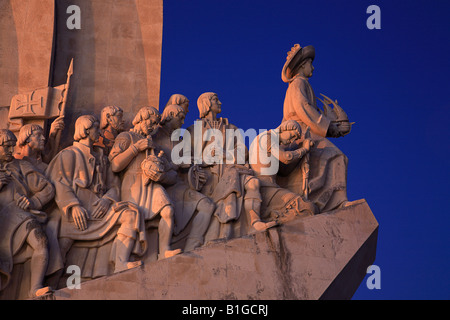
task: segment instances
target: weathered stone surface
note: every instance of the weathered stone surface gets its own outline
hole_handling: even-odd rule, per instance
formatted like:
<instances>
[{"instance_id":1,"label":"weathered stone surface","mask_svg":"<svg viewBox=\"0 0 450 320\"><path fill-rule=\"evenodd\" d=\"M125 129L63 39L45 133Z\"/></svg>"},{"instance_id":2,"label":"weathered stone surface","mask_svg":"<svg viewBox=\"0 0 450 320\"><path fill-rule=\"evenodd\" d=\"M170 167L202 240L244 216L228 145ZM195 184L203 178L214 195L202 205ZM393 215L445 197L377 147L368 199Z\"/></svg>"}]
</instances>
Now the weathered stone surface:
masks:
<instances>
[{"instance_id":1,"label":"weathered stone surface","mask_svg":"<svg viewBox=\"0 0 450 320\"><path fill-rule=\"evenodd\" d=\"M51 70L53 37L54 33L54 0L30 0L26 2L19 0L0 0L0 37L1 41L0 50L0 77L2 81L0 88L0 107L9 106L12 97L18 93L22 93L39 88L48 86L50 72ZM6 122L0 121L4 127Z\"/></svg>"},{"instance_id":2,"label":"weathered stone surface","mask_svg":"<svg viewBox=\"0 0 450 320\"><path fill-rule=\"evenodd\" d=\"M71 59L74 58L74 71L69 98L66 119L67 127L63 134L63 146L69 146L73 135L73 124L78 116L85 114L100 114L101 109L108 105L118 105L124 109L127 124L139 108L145 105L149 105L159 108L159 99L161 64L163 13L163 0L95 0L91 1L75 0L30 0L25 2L18 0L0 0L0 38L2 42L0 49L0 78L5 80L0 88L0 115L7 114L7 110L14 95L49 86L56 86L66 83L67 72ZM80 7L81 28L70 30L67 26L67 19L72 15L66 11L71 4ZM0 128L7 128L7 121L0 121Z\"/></svg>"},{"instance_id":3,"label":"weathered stone surface","mask_svg":"<svg viewBox=\"0 0 450 320\"><path fill-rule=\"evenodd\" d=\"M158 108L159 100L162 42L163 10L163 0L157 0L121 0L117 1L105 0L84 1L80 0L62 0L56 2L56 29L54 66L52 84L57 85L65 82L67 70L70 60L74 57L74 74L65 123L74 123L77 117L83 114L100 114L102 108L108 105L117 105L123 107L125 120L128 124L141 106L150 105ZM82 19L81 29L68 30L66 26L66 19L70 16L65 12L70 5L76 5L80 7ZM70 141L73 134L73 125L65 131L63 141Z\"/></svg>"},{"instance_id":4,"label":"weathered stone surface","mask_svg":"<svg viewBox=\"0 0 450 320\"><path fill-rule=\"evenodd\" d=\"M367 268L375 259L378 224L365 200L358 200L346 208L310 217L297 219L266 231L227 241L218 241L190 252L146 265L110 276L82 283L80 289L71 290L67 288L55 292L52 298L59 299L242 299L347 299L351 297L363 279Z\"/></svg>"}]
</instances>

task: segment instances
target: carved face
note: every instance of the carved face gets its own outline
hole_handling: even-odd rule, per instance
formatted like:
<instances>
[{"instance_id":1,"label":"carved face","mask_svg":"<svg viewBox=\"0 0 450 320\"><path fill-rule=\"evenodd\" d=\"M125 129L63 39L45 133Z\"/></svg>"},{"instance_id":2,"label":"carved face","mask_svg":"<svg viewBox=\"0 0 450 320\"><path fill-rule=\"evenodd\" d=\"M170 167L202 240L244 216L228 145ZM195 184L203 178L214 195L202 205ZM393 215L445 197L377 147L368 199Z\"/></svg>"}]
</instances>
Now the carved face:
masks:
<instances>
[{"instance_id":1,"label":"carved face","mask_svg":"<svg viewBox=\"0 0 450 320\"><path fill-rule=\"evenodd\" d=\"M32 134L28 139L28 145L30 148L31 149L37 151L44 151L45 145L45 138L42 130L34 130Z\"/></svg>"},{"instance_id":2,"label":"carved face","mask_svg":"<svg viewBox=\"0 0 450 320\"><path fill-rule=\"evenodd\" d=\"M287 145L291 143L297 139L300 138L297 131L295 130L290 130L286 131L283 131L283 132L279 134L280 144L285 145Z\"/></svg>"},{"instance_id":3,"label":"carved face","mask_svg":"<svg viewBox=\"0 0 450 320\"><path fill-rule=\"evenodd\" d=\"M221 113L221 106L222 104L219 99L217 95L214 95L211 99L211 105L210 110L213 112L217 114Z\"/></svg>"},{"instance_id":4,"label":"carved face","mask_svg":"<svg viewBox=\"0 0 450 320\"><path fill-rule=\"evenodd\" d=\"M150 119L146 119L140 122L140 133L145 136L151 135L155 130L156 129L159 122L158 118L157 117L152 115L148 118Z\"/></svg>"},{"instance_id":5,"label":"carved face","mask_svg":"<svg viewBox=\"0 0 450 320\"><path fill-rule=\"evenodd\" d=\"M312 64L312 59L308 59L303 65L301 68L301 73L307 78L308 78L312 77L314 69L314 68Z\"/></svg>"},{"instance_id":6,"label":"carved face","mask_svg":"<svg viewBox=\"0 0 450 320\"><path fill-rule=\"evenodd\" d=\"M89 139L94 142L98 141L100 134L99 126L99 122L95 121L97 122L94 122L91 128L89 128Z\"/></svg>"},{"instance_id":7,"label":"carved face","mask_svg":"<svg viewBox=\"0 0 450 320\"><path fill-rule=\"evenodd\" d=\"M180 112L175 116L173 117L171 121L174 128L179 129L177 128L181 128L184 123L185 118L185 114L184 112Z\"/></svg>"},{"instance_id":8,"label":"carved face","mask_svg":"<svg viewBox=\"0 0 450 320\"><path fill-rule=\"evenodd\" d=\"M0 162L9 162L13 160L14 159L13 155L15 143L15 141L6 141L0 147Z\"/></svg>"},{"instance_id":9,"label":"carved face","mask_svg":"<svg viewBox=\"0 0 450 320\"><path fill-rule=\"evenodd\" d=\"M186 115L189 111L189 102L185 102L180 105L184 110Z\"/></svg>"},{"instance_id":10,"label":"carved face","mask_svg":"<svg viewBox=\"0 0 450 320\"><path fill-rule=\"evenodd\" d=\"M117 131L120 132L124 130L124 126L123 113L122 111L119 111L114 114L116 115L108 115L108 122L111 127Z\"/></svg>"}]
</instances>

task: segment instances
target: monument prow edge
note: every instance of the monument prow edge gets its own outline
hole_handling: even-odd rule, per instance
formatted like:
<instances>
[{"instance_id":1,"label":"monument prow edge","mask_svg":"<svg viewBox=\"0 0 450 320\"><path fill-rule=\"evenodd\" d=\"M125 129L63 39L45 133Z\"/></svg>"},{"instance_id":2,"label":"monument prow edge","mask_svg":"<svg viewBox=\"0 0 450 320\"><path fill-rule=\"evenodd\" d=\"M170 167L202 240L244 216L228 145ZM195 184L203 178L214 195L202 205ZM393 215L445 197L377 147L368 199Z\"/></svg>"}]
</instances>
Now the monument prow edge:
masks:
<instances>
[{"instance_id":1,"label":"monument prow edge","mask_svg":"<svg viewBox=\"0 0 450 320\"><path fill-rule=\"evenodd\" d=\"M375 261L378 232L378 223L365 199L360 199L343 208L306 218L298 218L268 230L229 240L217 240L207 245L174 257L147 264L137 268L82 283L80 289L59 289L45 299L59 300L72 299L88 300L119 299L146 300L214 300L231 299L282 300L350 299L363 280L368 266Z\"/></svg>"}]
</instances>

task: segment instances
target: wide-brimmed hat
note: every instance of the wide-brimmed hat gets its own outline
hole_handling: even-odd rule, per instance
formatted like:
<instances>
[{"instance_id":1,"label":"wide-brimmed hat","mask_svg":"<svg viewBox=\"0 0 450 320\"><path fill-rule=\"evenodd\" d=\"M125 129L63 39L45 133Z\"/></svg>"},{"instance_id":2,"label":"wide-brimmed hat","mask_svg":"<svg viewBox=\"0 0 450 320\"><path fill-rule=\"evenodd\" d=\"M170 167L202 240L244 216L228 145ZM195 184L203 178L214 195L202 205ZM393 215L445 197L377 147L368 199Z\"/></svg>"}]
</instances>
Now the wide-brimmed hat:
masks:
<instances>
[{"instance_id":1,"label":"wide-brimmed hat","mask_svg":"<svg viewBox=\"0 0 450 320\"><path fill-rule=\"evenodd\" d=\"M286 62L282 70L281 77L284 82L290 82L295 75L291 73L296 69L298 65L305 61L306 59L310 59L314 60L315 56L315 49L312 45L302 48L299 44L295 44L287 54Z\"/></svg>"}]
</instances>

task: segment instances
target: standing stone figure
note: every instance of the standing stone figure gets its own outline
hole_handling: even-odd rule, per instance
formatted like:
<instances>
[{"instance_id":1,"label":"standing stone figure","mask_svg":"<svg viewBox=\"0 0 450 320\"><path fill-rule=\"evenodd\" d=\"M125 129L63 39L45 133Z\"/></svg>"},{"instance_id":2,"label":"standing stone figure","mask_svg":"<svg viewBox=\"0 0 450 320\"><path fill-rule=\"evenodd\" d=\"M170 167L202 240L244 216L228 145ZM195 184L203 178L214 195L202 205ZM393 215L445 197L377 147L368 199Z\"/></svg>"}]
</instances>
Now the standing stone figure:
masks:
<instances>
[{"instance_id":1,"label":"standing stone figure","mask_svg":"<svg viewBox=\"0 0 450 320\"><path fill-rule=\"evenodd\" d=\"M320 211L328 211L343 206L348 202L346 187L348 158L333 144L325 137L340 137L350 133L351 125L342 109L335 102L335 109L329 109L326 105L323 112L317 106L316 97L308 80L312 75L314 68L312 64L315 57L315 50L313 46L301 47L297 43L288 54L287 59L282 71L282 80L289 84L284 101L283 120L296 120L305 132L307 127L311 127L311 137L314 142L310 155L311 170L309 184L309 198L319 207ZM288 179L288 184L302 174L294 170Z\"/></svg>"},{"instance_id":2,"label":"standing stone figure","mask_svg":"<svg viewBox=\"0 0 450 320\"><path fill-rule=\"evenodd\" d=\"M297 145L293 149L293 144L297 140L301 138L301 126L295 121L289 120L282 123L277 129L266 131L257 136L250 147L249 161L252 169L256 177L260 180L262 198L261 213L265 218L271 214L281 221L292 218L296 216L309 216L318 213L317 207L309 201L305 200L301 194L294 193L287 189L283 188L277 184L276 179L277 174L282 170L282 166L297 163L311 150L313 143L310 139L305 139L301 144Z\"/></svg>"},{"instance_id":3,"label":"standing stone figure","mask_svg":"<svg viewBox=\"0 0 450 320\"><path fill-rule=\"evenodd\" d=\"M93 144L99 139L99 121L93 116L86 115L78 118L75 124L74 141L73 145L61 151L51 162L47 170L47 175L56 188L55 200L62 216L60 230L60 245L64 258L74 244L89 248L98 248L113 240L113 244L109 259L114 265L114 273L141 265L141 261L130 261L131 253L142 256L146 249L145 226L137 207L128 202L120 202L120 180L110 169L107 158L93 148ZM77 265L83 266L85 261L77 261Z\"/></svg>"},{"instance_id":4,"label":"standing stone figure","mask_svg":"<svg viewBox=\"0 0 450 320\"><path fill-rule=\"evenodd\" d=\"M233 223L239 219L243 205L249 217L250 224L256 231L262 231L276 224L272 222L261 222L260 213L261 198L259 180L254 177L249 167L245 165L245 161L248 156L248 151L241 137L227 137L227 129L238 134L238 128L230 123L227 118L218 118L217 115L221 113L221 103L216 93L206 91L198 99L198 105L201 121L201 132L196 132L195 125L188 128L191 136L193 154L198 150L202 152L202 160L209 177L200 191L216 202L216 210L206 237L206 241L218 238L229 238L233 236Z\"/></svg>"},{"instance_id":5,"label":"standing stone figure","mask_svg":"<svg viewBox=\"0 0 450 320\"><path fill-rule=\"evenodd\" d=\"M44 175L49 165L44 161L45 147L45 141L44 132L41 126L36 124L26 124L20 129L18 137L18 144L20 147L20 154L15 154L15 158L31 163L35 169ZM46 213L48 218L44 227L48 240L48 244L50 256L47 273L51 274L55 274L55 279L59 278L59 275L56 275L57 270L61 272L64 266L59 246L58 235L61 218L57 207L54 201L50 201L43 209ZM63 128L63 124L59 121L54 121L51 128L59 128L56 130L51 130L51 132L59 131ZM50 134L50 137L55 136L55 134ZM63 120L63 117L58 118Z\"/></svg>"},{"instance_id":6,"label":"standing stone figure","mask_svg":"<svg viewBox=\"0 0 450 320\"><path fill-rule=\"evenodd\" d=\"M98 141L94 145L103 148L105 156L108 156L116 138L118 134L124 131L124 127L123 112L122 108L115 106L107 106L102 109L101 113L100 124L101 134Z\"/></svg>"},{"instance_id":7,"label":"standing stone figure","mask_svg":"<svg viewBox=\"0 0 450 320\"><path fill-rule=\"evenodd\" d=\"M14 159L13 154L16 138L11 131L3 129L0 132L0 291L8 285L14 263L25 262L31 254L31 270L30 297L40 296L51 291L51 287L44 287L43 282L47 269L49 257L47 237L41 225L46 219L45 213L38 211L54 197L55 191L51 183L28 162Z\"/></svg>"},{"instance_id":8,"label":"standing stone figure","mask_svg":"<svg viewBox=\"0 0 450 320\"><path fill-rule=\"evenodd\" d=\"M156 146L153 142L151 137L160 122L160 114L154 107L143 107L138 112L132 122L133 126L130 131L121 133L117 136L109 157L113 171L117 173L122 172L121 196L123 200L130 201L137 205L146 222L159 217L161 218L158 226L159 238L159 259L167 258L182 252L178 249L172 250L170 246L174 227L174 207L166 191L162 185L167 181L171 181L171 173L165 170L164 158L159 157L155 150Z\"/></svg>"},{"instance_id":9,"label":"standing stone figure","mask_svg":"<svg viewBox=\"0 0 450 320\"><path fill-rule=\"evenodd\" d=\"M176 145L184 142L177 139L173 139L173 134L177 134L176 130L181 128L184 123L186 113L184 108L178 105L167 105L164 110L158 130L154 137L154 142L164 151L164 155L168 160L171 165L171 169L175 174L173 183L165 187L175 207L175 222L174 235L178 235L192 219L192 227L187 238L184 251L190 251L204 244L204 237L210 222L211 217L214 211L215 207L214 203L206 196L191 187L192 184L186 182L182 175L182 171L188 171L191 165L186 168L174 164L172 160L172 151ZM194 181L202 178L200 177L193 177ZM202 174L198 171L197 174Z\"/></svg>"}]
</instances>

